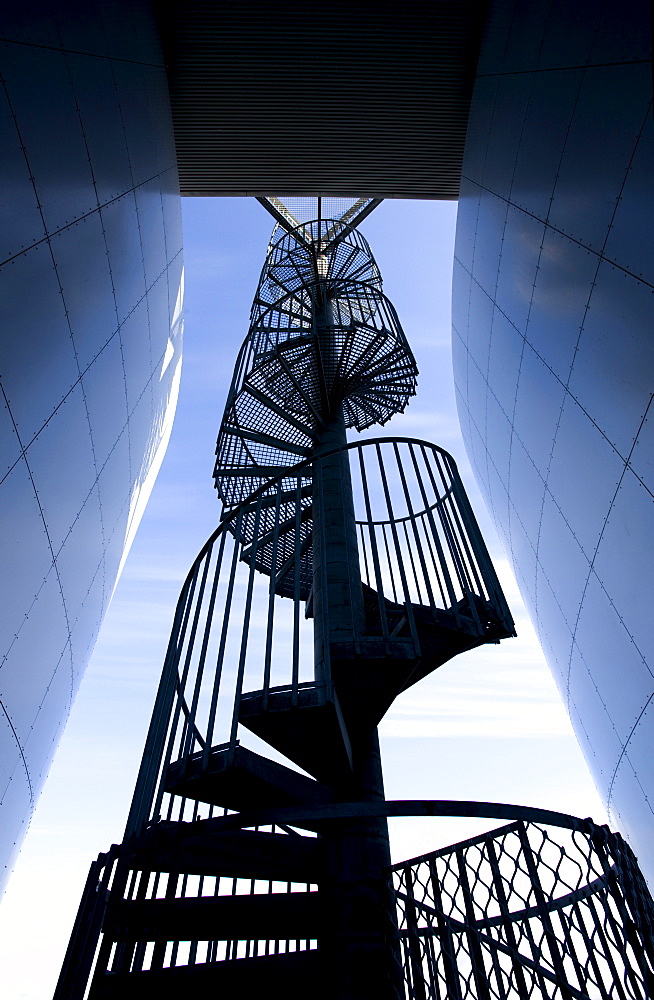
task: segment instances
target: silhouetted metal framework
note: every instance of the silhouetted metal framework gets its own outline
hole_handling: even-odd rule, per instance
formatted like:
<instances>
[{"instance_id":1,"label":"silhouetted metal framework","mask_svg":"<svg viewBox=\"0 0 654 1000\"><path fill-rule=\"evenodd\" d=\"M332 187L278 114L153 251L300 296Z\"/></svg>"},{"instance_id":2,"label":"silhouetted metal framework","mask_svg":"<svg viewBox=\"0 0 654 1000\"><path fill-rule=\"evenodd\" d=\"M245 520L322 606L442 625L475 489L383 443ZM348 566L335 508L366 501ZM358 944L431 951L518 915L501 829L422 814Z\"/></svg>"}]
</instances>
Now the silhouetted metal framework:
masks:
<instances>
[{"instance_id":1,"label":"silhouetted metal framework","mask_svg":"<svg viewBox=\"0 0 654 1000\"><path fill-rule=\"evenodd\" d=\"M196 558L181 591L123 844L102 855L91 871L56 994L57 1000L176 996L187 990L360 1000L441 997L607 997L640 1000L648 960L649 898L626 847L588 821L516 807L471 803L394 803L385 801L376 727L398 695L456 654L513 635L513 622L453 460L435 444L406 438L373 438L348 444L345 426L366 427L402 409L415 388L416 365L364 238L341 221L319 220L273 237L252 309L250 330L239 357L218 440L215 478L224 507L221 523ZM390 870L387 815L482 815L517 820L507 828ZM544 831L543 823L574 831L568 843ZM561 939L557 922L574 910L574 929ZM605 969L632 985L607 987ZM598 915L604 938L588 921Z\"/></svg>"},{"instance_id":2,"label":"silhouetted metal framework","mask_svg":"<svg viewBox=\"0 0 654 1000\"><path fill-rule=\"evenodd\" d=\"M532 809L507 826L393 867L392 883L399 914L399 930L406 997L421 1000L431 997L517 998L528 997L611 998L626 997L642 1000L654 994L654 907L632 851L620 836L588 821Z\"/></svg>"},{"instance_id":3,"label":"silhouetted metal framework","mask_svg":"<svg viewBox=\"0 0 654 1000\"><path fill-rule=\"evenodd\" d=\"M252 307L249 332L239 354L218 442L215 475L218 492L229 509L282 468L310 456L330 414L341 405L345 426L362 430L402 411L415 391L417 368L394 308L381 291L381 278L366 241L357 231L339 222L323 220L286 232L280 227L274 235Z\"/></svg>"}]
</instances>

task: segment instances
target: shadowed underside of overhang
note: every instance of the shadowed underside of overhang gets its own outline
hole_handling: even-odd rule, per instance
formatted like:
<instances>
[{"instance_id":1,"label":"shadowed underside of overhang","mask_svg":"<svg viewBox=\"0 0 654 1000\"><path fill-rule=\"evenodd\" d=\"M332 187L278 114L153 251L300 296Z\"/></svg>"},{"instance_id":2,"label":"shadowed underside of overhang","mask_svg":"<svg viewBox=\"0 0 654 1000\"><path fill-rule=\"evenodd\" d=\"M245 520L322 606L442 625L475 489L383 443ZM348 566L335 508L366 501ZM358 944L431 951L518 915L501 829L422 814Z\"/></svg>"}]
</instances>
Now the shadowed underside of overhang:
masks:
<instances>
[{"instance_id":1,"label":"shadowed underside of overhang","mask_svg":"<svg viewBox=\"0 0 654 1000\"><path fill-rule=\"evenodd\" d=\"M480 0L439 0L385 4L308 1L268 5L247 0L238 3L165 0L158 8L167 61L182 194L203 196L271 195L457 199L465 134L485 6Z\"/></svg>"}]
</instances>

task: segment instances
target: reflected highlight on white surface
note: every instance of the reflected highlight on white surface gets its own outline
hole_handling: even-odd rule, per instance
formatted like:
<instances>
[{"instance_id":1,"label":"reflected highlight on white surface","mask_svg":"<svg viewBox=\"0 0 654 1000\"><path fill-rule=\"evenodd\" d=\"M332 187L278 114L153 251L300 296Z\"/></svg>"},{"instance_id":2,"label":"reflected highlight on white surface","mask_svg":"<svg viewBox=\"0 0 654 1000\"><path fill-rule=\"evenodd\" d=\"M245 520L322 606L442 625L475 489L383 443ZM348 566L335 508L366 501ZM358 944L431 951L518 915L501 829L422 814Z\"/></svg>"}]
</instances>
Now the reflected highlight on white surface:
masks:
<instances>
[{"instance_id":1,"label":"reflected highlight on white surface","mask_svg":"<svg viewBox=\"0 0 654 1000\"><path fill-rule=\"evenodd\" d=\"M482 51L471 112L455 250L453 345L459 411L468 452L593 774L615 825L628 836L646 874L654 876L654 771L652 767L654 667L651 657L652 509L651 424L654 299L651 178L654 168L651 84L651 9L640 3L546 7L516 0L498 8Z\"/></svg>"},{"instance_id":2,"label":"reflected highlight on white surface","mask_svg":"<svg viewBox=\"0 0 654 1000\"><path fill-rule=\"evenodd\" d=\"M135 533L169 437L179 384L181 341L181 213L165 71L147 7L120 1L112 5L85 5L83 18L73 2L55 14L24 19L22 10L3 11L1 119L3 123L2 184L11 196L4 202L0 264L0 369L2 373L0 499L3 566L0 658L0 886L11 869L107 607L127 548Z\"/></svg>"}]
</instances>

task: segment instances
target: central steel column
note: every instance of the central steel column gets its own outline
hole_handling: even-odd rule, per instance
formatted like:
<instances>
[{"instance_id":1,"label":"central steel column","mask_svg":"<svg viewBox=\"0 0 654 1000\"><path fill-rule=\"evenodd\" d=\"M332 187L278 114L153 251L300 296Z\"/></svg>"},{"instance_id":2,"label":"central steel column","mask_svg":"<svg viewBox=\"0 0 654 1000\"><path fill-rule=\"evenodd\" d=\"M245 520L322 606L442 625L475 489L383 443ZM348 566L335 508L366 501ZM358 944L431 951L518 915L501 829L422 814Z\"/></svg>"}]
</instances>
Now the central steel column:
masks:
<instances>
[{"instance_id":1,"label":"central steel column","mask_svg":"<svg viewBox=\"0 0 654 1000\"><path fill-rule=\"evenodd\" d=\"M317 667L322 670L322 664L328 662L329 646L336 642L336 648L348 657L352 656L364 625L363 599L348 452L342 450L347 443L345 425L340 405L337 414L327 419L325 428L319 436L315 449L316 457L313 464L313 572L314 634ZM323 457L317 457L324 452L333 452Z\"/></svg>"},{"instance_id":2,"label":"central steel column","mask_svg":"<svg viewBox=\"0 0 654 1000\"><path fill-rule=\"evenodd\" d=\"M384 870L391 864L387 821L383 819L334 823L322 833L328 845L328 884L323 887L327 903L328 934L324 949L327 973L333 977L334 996L340 1000L397 1000L394 953L390 940L393 930L393 918ZM316 680L330 683L330 664L335 658L353 672L357 669L358 640L364 630L365 618L349 460L344 417L340 403L332 410L326 393L324 427L317 437L313 467L313 595ZM335 790L341 800L360 801L384 800L383 778L377 731L361 730L352 719L346 721L352 752L352 778ZM316 312L321 358L328 387L336 364L334 335L327 303L323 300Z\"/></svg>"}]
</instances>

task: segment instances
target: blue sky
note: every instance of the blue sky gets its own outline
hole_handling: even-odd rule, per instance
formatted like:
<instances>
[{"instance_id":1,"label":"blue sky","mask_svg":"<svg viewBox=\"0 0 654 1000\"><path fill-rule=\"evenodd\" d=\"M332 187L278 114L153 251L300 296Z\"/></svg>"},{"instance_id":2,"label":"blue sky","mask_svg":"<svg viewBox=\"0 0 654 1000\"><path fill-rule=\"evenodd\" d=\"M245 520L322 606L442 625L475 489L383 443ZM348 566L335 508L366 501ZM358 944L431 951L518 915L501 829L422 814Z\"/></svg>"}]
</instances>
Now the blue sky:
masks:
<instances>
[{"instance_id":1,"label":"blue sky","mask_svg":"<svg viewBox=\"0 0 654 1000\"><path fill-rule=\"evenodd\" d=\"M247 333L249 311L272 228L272 220L254 199L187 199L184 204L186 274L185 349L179 405L168 452L119 584L40 803L0 911L0 978L4 1000L46 1000L52 993L89 864L94 857L122 835L179 587L199 548L215 526L219 511L211 477L216 437L238 347ZM417 397L382 431L430 439L455 456L517 623L518 638L474 651L449 663L400 698L380 728L388 798L463 798L517 802L606 819L480 495L473 481L458 427L450 361L450 294L456 203L386 201L362 225L384 277L384 290L396 307L420 369ZM391 829L397 861L474 833L473 821L395 820Z\"/></svg>"}]
</instances>

